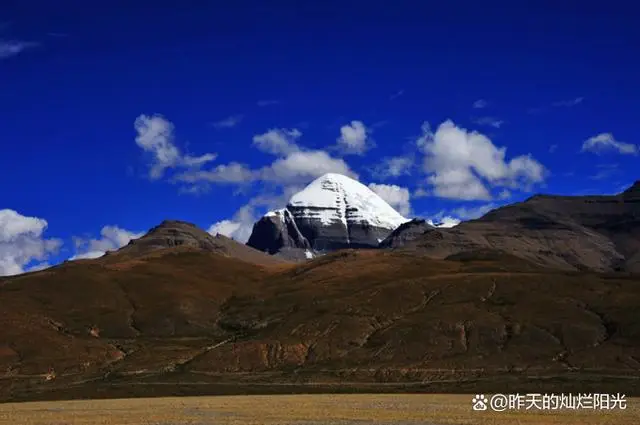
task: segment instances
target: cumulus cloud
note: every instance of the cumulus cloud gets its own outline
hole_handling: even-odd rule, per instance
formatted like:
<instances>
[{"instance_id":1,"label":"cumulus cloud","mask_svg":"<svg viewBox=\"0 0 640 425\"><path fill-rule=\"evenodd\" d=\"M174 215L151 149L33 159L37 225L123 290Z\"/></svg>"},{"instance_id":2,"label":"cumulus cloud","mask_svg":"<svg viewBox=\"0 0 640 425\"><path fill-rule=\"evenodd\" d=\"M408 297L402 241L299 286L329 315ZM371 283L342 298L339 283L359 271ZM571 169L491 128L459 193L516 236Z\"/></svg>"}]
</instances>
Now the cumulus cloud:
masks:
<instances>
[{"instance_id":1,"label":"cumulus cloud","mask_svg":"<svg viewBox=\"0 0 640 425\"><path fill-rule=\"evenodd\" d=\"M253 136L253 144L260 150L275 155L287 155L296 152L300 150L296 143L297 141L303 134L297 129L271 129L265 133Z\"/></svg>"},{"instance_id":2,"label":"cumulus cloud","mask_svg":"<svg viewBox=\"0 0 640 425\"><path fill-rule=\"evenodd\" d=\"M374 145L369 136L369 131L365 125L360 121L353 120L350 124L345 125L340 128L340 136L337 140L337 147L345 154L350 154L361 155Z\"/></svg>"},{"instance_id":3,"label":"cumulus cloud","mask_svg":"<svg viewBox=\"0 0 640 425\"><path fill-rule=\"evenodd\" d=\"M23 52L28 49L34 48L40 45L39 43L23 41L15 40L0 40L0 60L9 58L17 55Z\"/></svg>"},{"instance_id":4,"label":"cumulus cloud","mask_svg":"<svg viewBox=\"0 0 640 425\"><path fill-rule=\"evenodd\" d=\"M547 173L545 167L529 155L518 156L506 161L506 148L497 148L488 137L476 131L471 132L456 126L450 119L440 125L434 134L427 122L422 126L423 134L417 139L417 144L424 154L423 170L428 175L427 181L433 188L434 196L452 199L469 200L488 200L493 198L490 188L504 188L524 190L530 190L533 185L544 181Z\"/></svg>"},{"instance_id":5,"label":"cumulus cloud","mask_svg":"<svg viewBox=\"0 0 640 425\"><path fill-rule=\"evenodd\" d=\"M234 239L242 243L246 243L251 235L253 225L257 220L257 216L254 205L251 203L244 206L237 211L231 219L226 219L215 223L209 227L208 232L213 235L220 234Z\"/></svg>"},{"instance_id":6,"label":"cumulus cloud","mask_svg":"<svg viewBox=\"0 0 640 425\"><path fill-rule=\"evenodd\" d=\"M226 118L222 120L212 123L213 126L218 129L228 128L232 128L240 124L244 117L243 115L234 115Z\"/></svg>"},{"instance_id":7,"label":"cumulus cloud","mask_svg":"<svg viewBox=\"0 0 640 425\"><path fill-rule=\"evenodd\" d=\"M637 155L640 151L640 147L634 144L622 142L615 139L612 133L602 133L585 140L581 148L582 152L590 152L600 154L609 151L614 151L620 154L629 155Z\"/></svg>"},{"instance_id":8,"label":"cumulus cloud","mask_svg":"<svg viewBox=\"0 0 640 425\"><path fill-rule=\"evenodd\" d=\"M116 250L128 244L132 239L136 239L143 236L146 232L134 232L126 230L114 225L104 226L101 230L101 238L95 239L73 238L77 253L68 260L100 258L108 251Z\"/></svg>"},{"instance_id":9,"label":"cumulus cloud","mask_svg":"<svg viewBox=\"0 0 640 425\"><path fill-rule=\"evenodd\" d=\"M307 183L311 180L330 172L342 174L357 179L358 175L352 171L344 160L331 157L327 152L319 150L307 151L294 152L284 158L281 158L275 161L269 166L265 167L260 170L260 176L262 180L282 184L296 184Z\"/></svg>"},{"instance_id":10,"label":"cumulus cloud","mask_svg":"<svg viewBox=\"0 0 640 425\"><path fill-rule=\"evenodd\" d=\"M48 224L46 220L40 218L25 216L11 209L2 209L0 213L0 276L16 275L24 272L43 268L49 265L45 261L49 256L57 252L63 243L58 239L47 239L42 236ZM37 265L32 262L39 262Z\"/></svg>"},{"instance_id":11,"label":"cumulus cloud","mask_svg":"<svg viewBox=\"0 0 640 425\"><path fill-rule=\"evenodd\" d=\"M208 153L197 157L188 155L184 155L174 143L174 125L169 121L160 115L149 116L142 114L135 120L134 125L137 135L135 140L137 145L150 155L152 159L150 166L149 175L150 179L158 179L162 177L166 169L179 167L192 168L197 168L215 159L217 154Z\"/></svg>"},{"instance_id":12,"label":"cumulus cloud","mask_svg":"<svg viewBox=\"0 0 640 425\"><path fill-rule=\"evenodd\" d=\"M270 210L283 208L288 202L291 196L301 190L303 186L284 186L280 193L264 193L251 199L247 204L238 209L231 219L225 219L217 222L209 227L208 232L213 235L218 233L236 240L243 243L247 242L251 234L255 222L266 212L265 209Z\"/></svg>"},{"instance_id":13,"label":"cumulus cloud","mask_svg":"<svg viewBox=\"0 0 640 425\"><path fill-rule=\"evenodd\" d=\"M405 217L411 215L410 194L409 189L395 185L380 184L372 183L368 185L368 187L402 215Z\"/></svg>"}]
</instances>

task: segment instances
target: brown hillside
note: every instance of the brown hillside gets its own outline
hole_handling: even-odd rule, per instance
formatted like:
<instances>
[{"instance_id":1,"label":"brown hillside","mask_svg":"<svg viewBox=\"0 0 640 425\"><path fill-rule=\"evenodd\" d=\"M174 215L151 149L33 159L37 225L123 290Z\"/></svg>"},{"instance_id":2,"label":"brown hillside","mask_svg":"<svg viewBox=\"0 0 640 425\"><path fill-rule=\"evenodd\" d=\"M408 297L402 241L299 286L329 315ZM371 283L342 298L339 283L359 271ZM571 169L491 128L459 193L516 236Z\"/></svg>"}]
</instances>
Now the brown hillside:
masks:
<instances>
[{"instance_id":1,"label":"brown hillside","mask_svg":"<svg viewBox=\"0 0 640 425\"><path fill-rule=\"evenodd\" d=\"M418 221L409 222L397 229L380 245L384 248L394 248L411 249L433 258L445 258L450 255L467 251L490 249L514 255L541 266L569 270L590 270L602 272L619 271L640 273L640 181L621 194L613 196L569 196L537 195L524 202L508 205L491 211L479 219L465 222L451 229L434 228Z\"/></svg>"},{"instance_id":2,"label":"brown hillside","mask_svg":"<svg viewBox=\"0 0 640 425\"><path fill-rule=\"evenodd\" d=\"M559 390L638 391L636 376L640 367L640 320L635 312L640 301L640 280L637 276L550 271L498 252L465 253L442 260L427 259L409 251L340 251L300 265L258 266L208 251L163 251L133 260L98 262L71 262L53 269L0 280L0 296L4 306L0 314L0 390L2 399L202 393L224 384L227 391L255 391L254 385L270 384L261 391L278 391L281 385L347 382L356 387L378 385L388 390L390 383L420 384L430 391L465 391L509 384L509 388ZM45 379L50 367L55 373L55 379Z\"/></svg>"}]
</instances>

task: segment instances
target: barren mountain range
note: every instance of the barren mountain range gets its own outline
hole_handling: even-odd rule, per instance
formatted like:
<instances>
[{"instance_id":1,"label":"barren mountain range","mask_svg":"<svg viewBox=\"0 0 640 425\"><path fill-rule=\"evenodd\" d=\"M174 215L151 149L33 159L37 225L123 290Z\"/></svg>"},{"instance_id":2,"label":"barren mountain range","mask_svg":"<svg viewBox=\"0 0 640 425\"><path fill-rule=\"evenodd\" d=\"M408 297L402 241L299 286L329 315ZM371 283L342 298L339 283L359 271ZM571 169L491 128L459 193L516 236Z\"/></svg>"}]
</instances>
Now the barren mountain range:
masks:
<instances>
[{"instance_id":1,"label":"barren mountain range","mask_svg":"<svg viewBox=\"0 0 640 425\"><path fill-rule=\"evenodd\" d=\"M411 249L433 258L445 258L451 254L482 249L494 249L520 257L542 266L571 270L616 271L640 272L640 180L621 194L606 196L563 196L541 195L534 196L523 202L502 207L491 211L479 219L465 222L451 229L434 228L423 221L415 220L402 225L380 244L380 248L396 248Z\"/></svg>"},{"instance_id":2,"label":"barren mountain range","mask_svg":"<svg viewBox=\"0 0 640 425\"><path fill-rule=\"evenodd\" d=\"M441 391L472 392L563 391L640 393L640 339L638 254L640 242L640 181L620 195L575 197L535 196L524 202L501 208L451 229L438 229L416 220L404 222L379 245L384 249L314 249L311 238L304 236L317 258L293 263L221 236L212 236L186 222L166 221L123 248L98 259L67 262L51 269L0 279L0 400L184 394L313 391Z\"/></svg>"}]
</instances>

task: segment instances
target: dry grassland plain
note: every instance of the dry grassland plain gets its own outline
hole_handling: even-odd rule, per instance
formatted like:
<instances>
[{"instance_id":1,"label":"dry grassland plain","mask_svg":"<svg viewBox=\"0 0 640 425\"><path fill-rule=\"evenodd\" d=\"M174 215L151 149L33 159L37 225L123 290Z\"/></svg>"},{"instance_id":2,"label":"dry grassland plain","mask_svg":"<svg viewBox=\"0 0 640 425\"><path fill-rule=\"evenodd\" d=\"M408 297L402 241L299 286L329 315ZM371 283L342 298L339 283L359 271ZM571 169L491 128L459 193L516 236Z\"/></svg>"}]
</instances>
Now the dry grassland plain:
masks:
<instances>
[{"instance_id":1,"label":"dry grassland plain","mask_svg":"<svg viewBox=\"0 0 640 425\"><path fill-rule=\"evenodd\" d=\"M640 421L640 399L628 399L626 409L605 411L589 410L561 411L545 411L539 410L496 412L487 411L477 412L471 409L471 395L404 394L400 395L305 395L237 396L126 399L14 403L0 404L0 425L129 425L133 424L174 425L331 425L379 424L398 425L438 425L442 424L473 425L503 424L540 425L552 424L583 425L600 424L623 425L637 425Z\"/></svg>"}]
</instances>

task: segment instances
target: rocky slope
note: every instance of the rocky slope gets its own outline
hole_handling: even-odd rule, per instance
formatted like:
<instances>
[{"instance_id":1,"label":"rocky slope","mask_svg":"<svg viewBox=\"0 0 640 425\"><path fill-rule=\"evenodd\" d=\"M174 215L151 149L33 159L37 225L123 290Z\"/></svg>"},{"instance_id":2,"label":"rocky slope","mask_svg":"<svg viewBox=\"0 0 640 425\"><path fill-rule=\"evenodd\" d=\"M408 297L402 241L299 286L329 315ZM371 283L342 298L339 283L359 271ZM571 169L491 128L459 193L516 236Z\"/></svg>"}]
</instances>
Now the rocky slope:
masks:
<instances>
[{"instance_id":1,"label":"rocky slope","mask_svg":"<svg viewBox=\"0 0 640 425\"><path fill-rule=\"evenodd\" d=\"M275 254L311 257L314 252L326 252L346 248L374 248L392 231L407 220L398 213L375 193L362 184L346 176L330 173L315 180L300 192L292 196L286 208L268 213L255 224L248 245L264 252Z\"/></svg>"},{"instance_id":2,"label":"rocky slope","mask_svg":"<svg viewBox=\"0 0 640 425\"><path fill-rule=\"evenodd\" d=\"M433 258L443 258L456 253L485 249L499 250L531 261L544 266L564 269L606 271L625 271L640 272L640 181L621 194L612 196L561 196L537 195L524 202L506 206L492 211L479 219L463 223L451 229L438 229L416 222L404 227L400 227L381 243L381 248L398 248L415 250Z\"/></svg>"},{"instance_id":3,"label":"rocky slope","mask_svg":"<svg viewBox=\"0 0 640 425\"><path fill-rule=\"evenodd\" d=\"M281 258L273 257L220 234L213 236L191 223L175 220L165 220L142 237L131 241L128 245L114 252L110 252L102 261L122 261L123 257L134 258L151 254L159 250L174 249L183 249L199 250L221 254L225 256L232 257L248 262L258 264L275 264L285 262Z\"/></svg>"}]
</instances>

